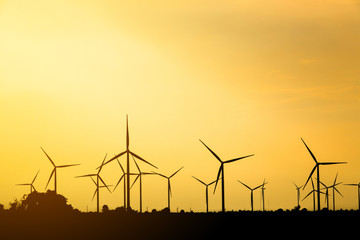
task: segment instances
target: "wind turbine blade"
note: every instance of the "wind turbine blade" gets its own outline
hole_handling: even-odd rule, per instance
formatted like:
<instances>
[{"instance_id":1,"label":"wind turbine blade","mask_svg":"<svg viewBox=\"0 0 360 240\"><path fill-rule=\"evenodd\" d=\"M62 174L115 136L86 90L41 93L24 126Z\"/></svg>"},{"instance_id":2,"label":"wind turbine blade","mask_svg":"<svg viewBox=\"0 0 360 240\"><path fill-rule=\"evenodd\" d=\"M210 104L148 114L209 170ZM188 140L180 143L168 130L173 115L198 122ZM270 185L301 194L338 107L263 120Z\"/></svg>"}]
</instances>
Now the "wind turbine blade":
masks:
<instances>
[{"instance_id":1,"label":"wind turbine blade","mask_svg":"<svg viewBox=\"0 0 360 240\"><path fill-rule=\"evenodd\" d=\"M97 184L95 180L94 180L92 176L90 176L90 178L95 185L96 187L97 185Z\"/></svg>"},{"instance_id":2,"label":"wind turbine blade","mask_svg":"<svg viewBox=\"0 0 360 240\"><path fill-rule=\"evenodd\" d=\"M199 179L193 176L192 177L201 183L206 186L206 184L202 181ZM215 182L215 181L214 180L214 182Z\"/></svg>"},{"instance_id":3,"label":"wind turbine blade","mask_svg":"<svg viewBox=\"0 0 360 240\"><path fill-rule=\"evenodd\" d=\"M52 160L42 147L40 147L50 161L54 167L56 166Z\"/></svg>"},{"instance_id":4,"label":"wind turbine blade","mask_svg":"<svg viewBox=\"0 0 360 240\"><path fill-rule=\"evenodd\" d=\"M303 189L305 189L306 186L308 182L312 176L312 175L317 167L318 167L317 163L314 168L312 170L305 184L304 185Z\"/></svg>"},{"instance_id":5,"label":"wind turbine blade","mask_svg":"<svg viewBox=\"0 0 360 240\"><path fill-rule=\"evenodd\" d=\"M97 176L97 174L86 174L88 175L75 176L75 178L88 177Z\"/></svg>"},{"instance_id":6,"label":"wind turbine blade","mask_svg":"<svg viewBox=\"0 0 360 240\"><path fill-rule=\"evenodd\" d=\"M128 114L126 117L126 123L127 133L126 137L127 135L126 139L127 149L129 148L129 135L128 120Z\"/></svg>"},{"instance_id":7,"label":"wind turbine blade","mask_svg":"<svg viewBox=\"0 0 360 240\"><path fill-rule=\"evenodd\" d=\"M107 153L106 153L104 158L99 168L98 173L99 174L103 166L107 156Z\"/></svg>"},{"instance_id":8,"label":"wind turbine blade","mask_svg":"<svg viewBox=\"0 0 360 240\"><path fill-rule=\"evenodd\" d=\"M348 162L321 162L323 163L319 163L319 165L326 165L341 164L345 164Z\"/></svg>"},{"instance_id":9,"label":"wind turbine blade","mask_svg":"<svg viewBox=\"0 0 360 240\"><path fill-rule=\"evenodd\" d=\"M17 186L28 186L32 184L29 183L26 183L22 184L14 184Z\"/></svg>"},{"instance_id":10,"label":"wind turbine blade","mask_svg":"<svg viewBox=\"0 0 360 240\"><path fill-rule=\"evenodd\" d=\"M323 183L319 180L320 184L322 184L327 190L328 187Z\"/></svg>"},{"instance_id":11,"label":"wind turbine blade","mask_svg":"<svg viewBox=\"0 0 360 240\"><path fill-rule=\"evenodd\" d=\"M177 173L183 168L184 168L184 166L179 169L168 178L171 178L172 177Z\"/></svg>"},{"instance_id":12,"label":"wind turbine blade","mask_svg":"<svg viewBox=\"0 0 360 240\"><path fill-rule=\"evenodd\" d=\"M300 189L299 188L293 180L293 184L295 185L296 189Z\"/></svg>"},{"instance_id":13,"label":"wind turbine blade","mask_svg":"<svg viewBox=\"0 0 360 240\"><path fill-rule=\"evenodd\" d=\"M250 190L254 190L250 188L250 187L238 180L236 180Z\"/></svg>"},{"instance_id":14,"label":"wind turbine blade","mask_svg":"<svg viewBox=\"0 0 360 240\"><path fill-rule=\"evenodd\" d=\"M54 168L53 171L52 171L47 183L45 189L46 189L51 179L55 172L56 168Z\"/></svg>"},{"instance_id":15,"label":"wind turbine blade","mask_svg":"<svg viewBox=\"0 0 360 240\"><path fill-rule=\"evenodd\" d=\"M130 190L138 179L139 179L140 175L141 174L137 175L137 176L134 181L130 187Z\"/></svg>"},{"instance_id":16,"label":"wind turbine blade","mask_svg":"<svg viewBox=\"0 0 360 240\"><path fill-rule=\"evenodd\" d=\"M96 188L92 197L92 202L98 190L97 188Z\"/></svg>"},{"instance_id":17,"label":"wind turbine blade","mask_svg":"<svg viewBox=\"0 0 360 240\"><path fill-rule=\"evenodd\" d=\"M139 173L141 173L141 171L133 155L131 155L135 164L137 168Z\"/></svg>"},{"instance_id":18,"label":"wind turbine blade","mask_svg":"<svg viewBox=\"0 0 360 240\"><path fill-rule=\"evenodd\" d=\"M38 175L40 170L39 169L33 180L31 183L32 185L36 179Z\"/></svg>"},{"instance_id":19,"label":"wind turbine blade","mask_svg":"<svg viewBox=\"0 0 360 240\"><path fill-rule=\"evenodd\" d=\"M215 183L216 181L217 180L213 181L210 183L206 185L209 186Z\"/></svg>"},{"instance_id":20,"label":"wind turbine blade","mask_svg":"<svg viewBox=\"0 0 360 240\"><path fill-rule=\"evenodd\" d=\"M124 168L122 166L119 160L117 158L117 161L123 173L124 175L125 173Z\"/></svg>"},{"instance_id":21,"label":"wind turbine blade","mask_svg":"<svg viewBox=\"0 0 360 240\"><path fill-rule=\"evenodd\" d=\"M249 157L254 156L254 154L250 154L252 155L249 155L237 158L225 161L224 162L224 163L228 163L236 161Z\"/></svg>"},{"instance_id":22,"label":"wind turbine blade","mask_svg":"<svg viewBox=\"0 0 360 240\"><path fill-rule=\"evenodd\" d=\"M302 200L303 201L316 190L313 190L309 192Z\"/></svg>"},{"instance_id":23,"label":"wind turbine blade","mask_svg":"<svg viewBox=\"0 0 360 240\"><path fill-rule=\"evenodd\" d=\"M223 163L221 163L221 165L219 169L216 181L213 194L215 193L217 186L219 178L220 180L220 175L223 170Z\"/></svg>"},{"instance_id":24,"label":"wind turbine blade","mask_svg":"<svg viewBox=\"0 0 360 240\"><path fill-rule=\"evenodd\" d=\"M253 189L254 190L258 189L259 188L265 184L262 184L258 186Z\"/></svg>"},{"instance_id":25,"label":"wind turbine blade","mask_svg":"<svg viewBox=\"0 0 360 240\"><path fill-rule=\"evenodd\" d=\"M199 141L213 154L222 164L222 161L217 154L210 149L206 144L199 139Z\"/></svg>"},{"instance_id":26,"label":"wind turbine blade","mask_svg":"<svg viewBox=\"0 0 360 240\"><path fill-rule=\"evenodd\" d=\"M110 193L111 193L111 191L103 180L99 175L97 175L98 177L106 188L107 188Z\"/></svg>"},{"instance_id":27,"label":"wind turbine blade","mask_svg":"<svg viewBox=\"0 0 360 240\"><path fill-rule=\"evenodd\" d=\"M124 177L126 175L122 175L121 177L115 186L113 190L113 193L121 181Z\"/></svg>"},{"instance_id":28,"label":"wind turbine blade","mask_svg":"<svg viewBox=\"0 0 360 240\"><path fill-rule=\"evenodd\" d=\"M318 163L314 155L306 144L302 138L301 139L302 141L306 147L312 157L316 163Z\"/></svg>"},{"instance_id":29,"label":"wind turbine blade","mask_svg":"<svg viewBox=\"0 0 360 240\"><path fill-rule=\"evenodd\" d=\"M153 173L160 176L168 179L168 177L162 174L155 172L152 171L152 173Z\"/></svg>"},{"instance_id":30,"label":"wind turbine blade","mask_svg":"<svg viewBox=\"0 0 360 240\"><path fill-rule=\"evenodd\" d=\"M170 196L171 197L172 197L171 186L170 179L168 179L168 189Z\"/></svg>"},{"instance_id":31,"label":"wind turbine blade","mask_svg":"<svg viewBox=\"0 0 360 240\"><path fill-rule=\"evenodd\" d=\"M337 184L336 183L337 178L338 174L338 173L337 171L336 177L335 177L333 185Z\"/></svg>"},{"instance_id":32,"label":"wind turbine blade","mask_svg":"<svg viewBox=\"0 0 360 240\"><path fill-rule=\"evenodd\" d=\"M59 168L63 168L68 167L77 166L81 164L70 164L68 165L61 165L56 167Z\"/></svg>"},{"instance_id":33,"label":"wind turbine blade","mask_svg":"<svg viewBox=\"0 0 360 240\"><path fill-rule=\"evenodd\" d=\"M31 186L33 189L33 191L37 192L36 188L31 184Z\"/></svg>"},{"instance_id":34,"label":"wind turbine blade","mask_svg":"<svg viewBox=\"0 0 360 240\"><path fill-rule=\"evenodd\" d=\"M125 152L122 152L116 155L112 158L104 163L103 165L105 165L120 157L128 151L123 151Z\"/></svg>"},{"instance_id":35,"label":"wind turbine blade","mask_svg":"<svg viewBox=\"0 0 360 240\"><path fill-rule=\"evenodd\" d=\"M358 184L345 184L343 185L354 186L358 186Z\"/></svg>"},{"instance_id":36,"label":"wind turbine blade","mask_svg":"<svg viewBox=\"0 0 360 240\"><path fill-rule=\"evenodd\" d=\"M341 195L343 198L343 195L339 192L337 188L334 187L335 191Z\"/></svg>"},{"instance_id":37,"label":"wind turbine blade","mask_svg":"<svg viewBox=\"0 0 360 240\"><path fill-rule=\"evenodd\" d=\"M147 161L136 154L130 151L129 151L131 155L132 155L136 158L152 166L157 169L158 169L156 166Z\"/></svg>"}]
</instances>

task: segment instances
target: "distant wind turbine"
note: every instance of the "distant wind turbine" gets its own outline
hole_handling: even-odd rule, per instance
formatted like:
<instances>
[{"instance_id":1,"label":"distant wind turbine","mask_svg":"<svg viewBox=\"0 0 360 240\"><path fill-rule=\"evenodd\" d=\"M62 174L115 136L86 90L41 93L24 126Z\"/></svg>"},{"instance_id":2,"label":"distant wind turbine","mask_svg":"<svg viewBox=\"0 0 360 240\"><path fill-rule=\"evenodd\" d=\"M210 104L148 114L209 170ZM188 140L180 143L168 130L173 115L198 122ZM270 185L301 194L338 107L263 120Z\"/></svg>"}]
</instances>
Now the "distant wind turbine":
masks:
<instances>
[{"instance_id":1,"label":"distant wind turbine","mask_svg":"<svg viewBox=\"0 0 360 240\"><path fill-rule=\"evenodd\" d=\"M314 155L306 144L302 138L301 139L302 141L306 147L316 164L315 165L315 166L312 170L303 188L303 190L306 186L311 177L315 170L317 170L317 200L318 210L322 209L320 207L320 165L329 165L340 164L344 164L347 162L318 162L315 157Z\"/></svg>"},{"instance_id":2,"label":"distant wind turbine","mask_svg":"<svg viewBox=\"0 0 360 240\"><path fill-rule=\"evenodd\" d=\"M134 174L130 173L130 175L137 175L137 176L131 186L132 189L132 187L136 182L139 178L140 192L140 213L142 213L142 175L152 175L156 173L150 172L142 172L139 167L137 163L136 162L135 158L132 155L135 164L137 168L139 173L138 174Z\"/></svg>"},{"instance_id":3,"label":"distant wind turbine","mask_svg":"<svg viewBox=\"0 0 360 240\"><path fill-rule=\"evenodd\" d=\"M168 208L170 212L170 198L172 195L171 188L170 179L184 167L182 167L179 169L171 175L168 177L164 175L159 173L153 172L154 173L158 175L167 179L168 181Z\"/></svg>"},{"instance_id":4,"label":"distant wind turbine","mask_svg":"<svg viewBox=\"0 0 360 240\"><path fill-rule=\"evenodd\" d=\"M112 192L110 190L104 181L101 177L100 174L101 170L104 165L104 164L107 154L106 154L104 159L101 164L99 168L98 167L98 172L95 174L90 174L78 176L76 176L76 178L85 177L89 177L94 181L92 178L92 177L96 177L96 184L95 182L96 188L96 192L95 190L97 197L97 211L99 214L99 200L100 190L99 192L100 185L100 181L101 181L103 185L107 188L110 193Z\"/></svg>"},{"instance_id":5,"label":"distant wind turbine","mask_svg":"<svg viewBox=\"0 0 360 240\"><path fill-rule=\"evenodd\" d=\"M300 200L300 190L303 186L298 187L295 183L295 182L292 183L295 185L297 192L297 206L300 207L300 202L299 204Z\"/></svg>"},{"instance_id":6,"label":"distant wind turbine","mask_svg":"<svg viewBox=\"0 0 360 240\"><path fill-rule=\"evenodd\" d=\"M32 191L36 191L36 190L33 184L34 184L35 181L37 177L40 170L38 170L38 171L33 179L31 183L15 184L18 186L30 186L30 193L34 192Z\"/></svg>"},{"instance_id":7,"label":"distant wind turbine","mask_svg":"<svg viewBox=\"0 0 360 240\"><path fill-rule=\"evenodd\" d=\"M313 196L313 211L316 211L316 206L315 201L316 203L315 199L316 201L316 194L315 194L316 192L312 178L311 179L312 191L307 194L306 197L303 198L302 201L306 199L312 192Z\"/></svg>"},{"instance_id":8,"label":"distant wind turbine","mask_svg":"<svg viewBox=\"0 0 360 240\"><path fill-rule=\"evenodd\" d=\"M222 185L222 212L225 212L225 197L224 180L224 165L225 163L229 163L252 156L254 156L254 154L229 160L225 161L222 161L219 156L212 151L206 144L199 139L202 144L210 151L221 164L219 169L215 185L214 192L215 192L217 185L219 179L221 178ZM221 174L221 177L220 176Z\"/></svg>"},{"instance_id":9,"label":"distant wind turbine","mask_svg":"<svg viewBox=\"0 0 360 240\"><path fill-rule=\"evenodd\" d=\"M262 203L263 211L265 211L265 193L264 193L266 189L264 186L265 184L265 180L264 178L263 184L261 188L262 196Z\"/></svg>"},{"instance_id":10,"label":"distant wind turbine","mask_svg":"<svg viewBox=\"0 0 360 240\"><path fill-rule=\"evenodd\" d=\"M113 193L117 187L122 180L125 180L123 181L124 183L124 209L126 209L126 183L125 178L126 174L123 167L122 166L119 160L117 158L117 161L123 173L116 184L113 190Z\"/></svg>"},{"instance_id":11,"label":"distant wind turbine","mask_svg":"<svg viewBox=\"0 0 360 240\"><path fill-rule=\"evenodd\" d=\"M335 191L339 194L340 194L341 197L343 197L343 196L338 190L336 187L336 186L341 184L343 182L336 183L337 178L338 174L339 173L337 173L332 186L328 187L333 189L333 210L334 212L336 208L335 207Z\"/></svg>"},{"instance_id":12,"label":"distant wind turbine","mask_svg":"<svg viewBox=\"0 0 360 240\"><path fill-rule=\"evenodd\" d=\"M357 184L345 184L343 185L353 186L357 186L358 190L358 201L359 211L360 209L360 182Z\"/></svg>"},{"instance_id":13,"label":"distant wind turbine","mask_svg":"<svg viewBox=\"0 0 360 240\"><path fill-rule=\"evenodd\" d=\"M247 188L251 191L251 211L253 211L253 191L265 185L266 184L268 183L263 183L260 185L254 188L252 188L242 182L238 180L238 182L245 186Z\"/></svg>"},{"instance_id":14,"label":"distant wind turbine","mask_svg":"<svg viewBox=\"0 0 360 240\"><path fill-rule=\"evenodd\" d=\"M57 169L60 168L64 168L68 167L77 166L81 164L75 164L63 165L59 165L57 166L50 157L45 151L42 147L40 147L49 160L53 166L54 167L52 172L51 173L51 174L45 188L46 189L53 175L54 175L54 190L56 194L57 192Z\"/></svg>"},{"instance_id":15,"label":"distant wind turbine","mask_svg":"<svg viewBox=\"0 0 360 240\"><path fill-rule=\"evenodd\" d=\"M325 187L321 189L326 189L325 194L325 202L327 205L327 209L329 209L329 191L328 191L330 187L329 187L322 182L320 180L320 184L324 186Z\"/></svg>"},{"instance_id":16,"label":"distant wind turbine","mask_svg":"<svg viewBox=\"0 0 360 240\"><path fill-rule=\"evenodd\" d=\"M202 181L199 179L193 176L194 180L195 179L204 185L205 185L206 189L206 211L208 214L208 187L216 182L216 180L212 182L207 184Z\"/></svg>"},{"instance_id":17,"label":"distant wind turbine","mask_svg":"<svg viewBox=\"0 0 360 240\"><path fill-rule=\"evenodd\" d=\"M104 165L107 164L120 157L126 153L127 157L126 182L126 193L127 201L126 206L128 210L131 208L130 205L130 161L130 155L131 155L137 159L142 161L151 166L157 169L157 167L144 159L138 155L131 151L130 152L129 145L129 133L128 120L128 116L126 116L126 150L116 155L105 163Z\"/></svg>"}]
</instances>

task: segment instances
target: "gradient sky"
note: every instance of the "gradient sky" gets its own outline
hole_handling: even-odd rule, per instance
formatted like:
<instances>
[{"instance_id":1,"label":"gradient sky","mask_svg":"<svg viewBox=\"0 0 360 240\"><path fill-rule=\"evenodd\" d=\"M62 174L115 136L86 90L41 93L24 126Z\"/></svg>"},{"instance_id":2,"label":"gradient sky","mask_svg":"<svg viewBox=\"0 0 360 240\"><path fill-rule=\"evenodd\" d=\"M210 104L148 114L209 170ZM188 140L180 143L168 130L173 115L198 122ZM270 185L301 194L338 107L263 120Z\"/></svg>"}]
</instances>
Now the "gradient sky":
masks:
<instances>
[{"instance_id":1,"label":"gradient sky","mask_svg":"<svg viewBox=\"0 0 360 240\"><path fill-rule=\"evenodd\" d=\"M250 192L235 180L239 180L251 186L259 185L265 177L268 182L266 193L266 209L293 208L296 204L296 191L292 182L302 185L315 164L299 138L303 137L319 161L348 161L347 165L321 167L321 180L330 185L338 171L338 180L347 183L360 182L360 2L356 0L296 0L214 1L210 0L184 1L84 1L12 1L0 0L0 106L2 119L0 126L0 202L8 208L8 203L28 192L28 188L14 185L32 180L39 168L40 172L35 184L36 189L43 191L52 168L39 146L44 148L57 164L81 163L81 166L58 170L58 192L66 196L73 206L82 210L96 210L96 201L91 201L94 187L90 179L74 179L76 175L91 173L101 162L106 152L111 156L125 150L126 113L129 115L131 150L159 167L159 172L169 176L180 167L185 166L172 181L172 210L178 209L205 211L205 188L193 179L193 175L207 182L214 181L220 164L197 139L202 140L224 160L251 154L256 156L225 166L226 210L250 209ZM167 181L157 176L144 176L143 209L161 209L167 206ZM353 187L339 186L344 198L337 196L337 208L357 208L357 191ZM122 187L113 193L101 192L101 203L113 208L122 204ZM103 177L108 184L115 184L121 171L115 163L104 167ZM220 190L209 198L209 210L221 210ZM138 185L132 191L132 208L139 209ZM260 209L260 191L254 193L254 209ZM312 199L302 201L302 206L312 209ZM143 171L155 170L141 163ZM301 195L310 191L310 185Z\"/></svg>"}]
</instances>

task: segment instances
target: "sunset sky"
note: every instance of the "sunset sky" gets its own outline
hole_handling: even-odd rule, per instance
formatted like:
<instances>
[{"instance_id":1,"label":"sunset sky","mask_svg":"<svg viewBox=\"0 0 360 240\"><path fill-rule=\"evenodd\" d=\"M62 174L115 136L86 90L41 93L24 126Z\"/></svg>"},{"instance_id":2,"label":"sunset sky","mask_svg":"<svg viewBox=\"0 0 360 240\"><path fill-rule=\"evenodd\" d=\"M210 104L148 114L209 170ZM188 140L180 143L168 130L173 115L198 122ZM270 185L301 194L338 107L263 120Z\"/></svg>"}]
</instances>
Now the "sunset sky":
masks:
<instances>
[{"instance_id":1,"label":"sunset sky","mask_svg":"<svg viewBox=\"0 0 360 240\"><path fill-rule=\"evenodd\" d=\"M210 182L215 180L220 164L200 142L200 138L224 160L252 154L256 156L225 165L226 210L250 210L250 191L236 181L238 180L254 187L267 180L265 196L266 209L292 209L296 204L296 192L293 182L303 185L315 164L300 138L304 139L319 161L348 161L347 165L321 166L321 181L331 185L338 171L338 181L346 183L359 183L360 176L360 1L356 0L216 0L89 1L54 0L14 1L0 0L0 107L2 119L0 126L0 203L5 205L29 191L28 187L15 186L15 184L30 182L40 168L35 185L38 191L43 191L52 170L51 164L41 150L41 145L58 165L80 163L77 167L58 170L58 192L66 196L73 206L83 211L96 211L96 201L90 201L96 186L88 179L79 179L74 176L95 172L106 154L110 157L125 150L126 130L126 115L129 115L130 149L158 167L158 172L168 175L185 166L172 180L172 210L205 211L205 188L191 176ZM143 210L161 209L167 206L167 181L159 176L143 176ZM341 185L337 188L345 197L336 196L336 208L357 209L357 192L355 187ZM108 204L111 210L123 204L123 190L120 186L111 194L101 188L100 205ZM122 172L116 163L105 166L102 175L107 184L114 185ZM213 195L210 187L209 211L221 211L221 188ZM139 186L135 185L131 192L132 208L139 209ZM254 210L260 210L260 191L254 193ZM300 205L312 210L312 199L308 198ZM140 167L145 171L156 170L141 162ZM310 190L310 185L301 193L302 199ZM320 203L325 207L325 200L323 196ZM125 157L120 161L125 165Z\"/></svg>"}]
</instances>

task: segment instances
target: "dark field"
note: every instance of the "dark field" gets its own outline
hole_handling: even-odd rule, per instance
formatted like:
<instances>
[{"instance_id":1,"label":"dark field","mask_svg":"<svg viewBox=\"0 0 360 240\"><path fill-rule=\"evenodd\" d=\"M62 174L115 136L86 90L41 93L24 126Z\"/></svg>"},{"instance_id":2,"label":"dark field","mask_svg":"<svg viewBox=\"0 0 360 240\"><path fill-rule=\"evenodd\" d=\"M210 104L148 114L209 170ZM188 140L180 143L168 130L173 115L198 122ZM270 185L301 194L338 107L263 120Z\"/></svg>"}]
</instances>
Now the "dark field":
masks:
<instances>
[{"instance_id":1,"label":"dark field","mask_svg":"<svg viewBox=\"0 0 360 240\"><path fill-rule=\"evenodd\" d=\"M257 238L260 236L265 237L306 237L308 233L312 236L319 234L316 229L320 231L320 236L332 236L332 234L339 234L343 237L358 231L356 227L360 221L360 211L323 211L319 212L299 211L246 212L208 213L167 213L163 212L151 213L131 213L111 211L104 213L87 213L75 212L55 215L22 213L7 211L3 211L0 215L0 239L203 239L213 237L223 237L227 239L243 239L253 235Z\"/></svg>"}]
</instances>

